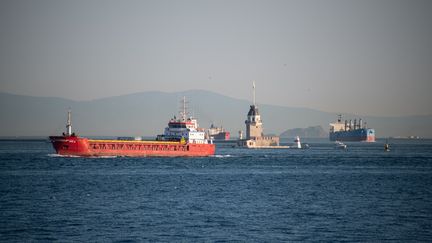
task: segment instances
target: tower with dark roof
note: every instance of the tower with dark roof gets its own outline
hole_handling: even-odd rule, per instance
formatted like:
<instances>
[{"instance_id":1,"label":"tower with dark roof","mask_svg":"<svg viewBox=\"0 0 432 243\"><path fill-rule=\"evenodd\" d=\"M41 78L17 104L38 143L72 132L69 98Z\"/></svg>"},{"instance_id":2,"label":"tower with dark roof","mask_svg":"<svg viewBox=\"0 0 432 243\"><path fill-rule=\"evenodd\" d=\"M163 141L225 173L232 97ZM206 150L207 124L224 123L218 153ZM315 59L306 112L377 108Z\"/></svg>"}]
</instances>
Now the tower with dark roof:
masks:
<instances>
[{"instance_id":1,"label":"tower with dark roof","mask_svg":"<svg viewBox=\"0 0 432 243\"><path fill-rule=\"evenodd\" d=\"M259 138L263 136L263 131L261 118L259 114L258 108L255 104L250 106L250 109L247 115L247 120L245 121L246 127L246 139L254 139Z\"/></svg>"},{"instance_id":2,"label":"tower with dark roof","mask_svg":"<svg viewBox=\"0 0 432 243\"><path fill-rule=\"evenodd\" d=\"M260 114L259 113L258 108L255 101L255 82L253 82L253 105L250 105L250 108L247 114L247 119L245 120L246 130L246 139L239 138L238 145L243 147L250 148L280 148L279 143L279 137L275 136L264 136L263 131L263 126Z\"/></svg>"}]
</instances>

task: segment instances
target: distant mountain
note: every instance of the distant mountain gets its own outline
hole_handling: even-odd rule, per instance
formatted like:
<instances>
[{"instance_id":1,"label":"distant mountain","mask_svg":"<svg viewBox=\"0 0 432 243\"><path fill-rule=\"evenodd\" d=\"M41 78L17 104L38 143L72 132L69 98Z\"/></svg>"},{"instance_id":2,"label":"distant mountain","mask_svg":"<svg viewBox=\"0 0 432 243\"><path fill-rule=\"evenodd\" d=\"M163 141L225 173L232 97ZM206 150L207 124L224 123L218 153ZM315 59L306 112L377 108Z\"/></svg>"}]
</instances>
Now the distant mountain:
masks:
<instances>
[{"instance_id":1,"label":"distant mountain","mask_svg":"<svg viewBox=\"0 0 432 243\"><path fill-rule=\"evenodd\" d=\"M59 134L64 131L67 111L70 106L72 110L72 118L73 130L83 136L153 136L162 133L169 119L178 113L181 97L186 96L189 101L189 110L198 120L201 127L209 127L212 122L217 126L222 126L231 132L233 137L237 136L239 130L245 131L244 122L251 102L225 96L212 92L200 90L192 90L181 92L170 93L162 92L146 92L86 101L75 101L66 99L49 97L35 97L0 93L0 136L45 136ZM311 109L258 104L259 109L264 125L264 133L269 134L278 134L289 129L301 127L320 126L327 130L329 123L336 119L337 113L329 113ZM411 116L394 118L388 117L361 117L368 122L369 126L375 128L378 137L417 135L421 137L432 137L432 116ZM356 118L356 116L347 114L347 118Z\"/></svg>"},{"instance_id":2,"label":"distant mountain","mask_svg":"<svg viewBox=\"0 0 432 243\"><path fill-rule=\"evenodd\" d=\"M299 128L289 129L282 133L280 135L281 138L292 138L296 136L300 136L302 138L323 138L328 137L328 132L327 132L320 126L311 126L307 128Z\"/></svg>"}]
</instances>

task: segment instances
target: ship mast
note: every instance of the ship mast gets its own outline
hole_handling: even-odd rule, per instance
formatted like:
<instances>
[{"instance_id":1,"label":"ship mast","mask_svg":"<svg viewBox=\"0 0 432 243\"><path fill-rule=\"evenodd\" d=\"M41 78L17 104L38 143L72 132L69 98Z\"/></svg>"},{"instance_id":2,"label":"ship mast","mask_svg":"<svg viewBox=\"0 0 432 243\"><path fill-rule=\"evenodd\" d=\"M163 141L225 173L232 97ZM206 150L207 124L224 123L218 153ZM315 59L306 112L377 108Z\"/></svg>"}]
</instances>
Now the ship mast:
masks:
<instances>
[{"instance_id":1,"label":"ship mast","mask_svg":"<svg viewBox=\"0 0 432 243\"><path fill-rule=\"evenodd\" d=\"M184 95L183 98L181 102L182 106L181 105L180 117L182 121L186 121L187 119L187 111L186 98Z\"/></svg>"},{"instance_id":2,"label":"ship mast","mask_svg":"<svg viewBox=\"0 0 432 243\"><path fill-rule=\"evenodd\" d=\"M66 134L67 136L71 136L72 135L72 131L71 116L71 110L69 107L68 113L68 117L66 127Z\"/></svg>"}]
</instances>

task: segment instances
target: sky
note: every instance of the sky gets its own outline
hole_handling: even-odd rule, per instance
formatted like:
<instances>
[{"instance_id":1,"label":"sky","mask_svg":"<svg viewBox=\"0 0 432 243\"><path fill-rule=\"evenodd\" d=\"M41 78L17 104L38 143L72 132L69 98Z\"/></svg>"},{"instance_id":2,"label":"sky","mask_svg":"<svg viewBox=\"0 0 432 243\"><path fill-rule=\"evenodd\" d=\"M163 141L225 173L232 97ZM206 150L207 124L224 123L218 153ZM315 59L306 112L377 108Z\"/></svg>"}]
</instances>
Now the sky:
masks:
<instances>
[{"instance_id":1,"label":"sky","mask_svg":"<svg viewBox=\"0 0 432 243\"><path fill-rule=\"evenodd\" d=\"M145 1L89 0L37 0L0 0L0 92L37 96L61 97L76 100L89 100L146 91L159 91L174 92L195 89L208 90L239 99L252 99L252 80L256 82L257 103L296 107L305 107L329 112L352 113L361 115L398 116L432 114L432 1L410 0L297 0L266 1L242 0L215 1L205 0L190 1L166 0Z\"/></svg>"}]
</instances>

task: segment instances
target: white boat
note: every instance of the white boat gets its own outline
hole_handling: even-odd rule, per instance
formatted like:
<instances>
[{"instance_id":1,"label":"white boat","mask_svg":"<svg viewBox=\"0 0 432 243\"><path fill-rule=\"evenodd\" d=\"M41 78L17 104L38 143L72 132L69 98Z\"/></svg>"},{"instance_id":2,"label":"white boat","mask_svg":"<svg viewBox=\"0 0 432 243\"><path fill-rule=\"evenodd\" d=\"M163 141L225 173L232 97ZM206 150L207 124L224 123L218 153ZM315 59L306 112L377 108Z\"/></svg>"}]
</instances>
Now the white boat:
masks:
<instances>
[{"instance_id":1,"label":"white boat","mask_svg":"<svg viewBox=\"0 0 432 243\"><path fill-rule=\"evenodd\" d=\"M347 147L347 145L339 141L335 141L335 148L342 149L346 149Z\"/></svg>"},{"instance_id":2,"label":"white boat","mask_svg":"<svg viewBox=\"0 0 432 243\"><path fill-rule=\"evenodd\" d=\"M388 152L389 150L390 152L390 145L387 143L385 143L384 146L384 150Z\"/></svg>"}]
</instances>

